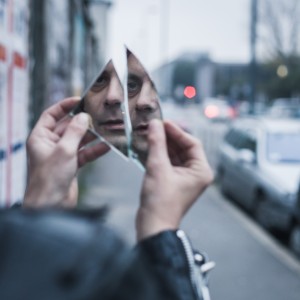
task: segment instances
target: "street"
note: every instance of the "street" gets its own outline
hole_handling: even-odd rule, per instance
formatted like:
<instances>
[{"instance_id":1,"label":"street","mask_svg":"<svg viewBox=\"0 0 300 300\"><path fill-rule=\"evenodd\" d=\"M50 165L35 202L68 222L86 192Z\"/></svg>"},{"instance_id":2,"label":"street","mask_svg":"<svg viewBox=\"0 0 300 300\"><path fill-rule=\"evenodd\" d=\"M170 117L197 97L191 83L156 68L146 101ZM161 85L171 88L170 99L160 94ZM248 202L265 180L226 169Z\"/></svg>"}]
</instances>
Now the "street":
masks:
<instances>
[{"instance_id":1,"label":"street","mask_svg":"<svg viewBox=\"0 0 300 300\"><path fill-rule=\"evenodd\" d=\"M215 183L204 193L188 213L183 222L182 227L189 235L196 249L206 252L212 260L216 262L216 268L211 272L210 285L212 299L248 300L252 299L261 300L298 300L300 293L300 263L287 249L261 228L246 214L221 195ZM138 203L143 174L132 162L127 162L119 157L114 153L109 153L84 170L85 175L84 186L85 191L82 201L87 204L93 206L108 204L110 208L108 224L116 229L131 246L135 243L134 218ZM165 107L165 118L172 118L182 125L187 126L194 135L201 138L212 166L216 167L216 148L219 141L226 128L226 124L209 124L200 119L200 115L195 106L190 106L180 110L173 107Z\"/></svg>"}]
</instances>

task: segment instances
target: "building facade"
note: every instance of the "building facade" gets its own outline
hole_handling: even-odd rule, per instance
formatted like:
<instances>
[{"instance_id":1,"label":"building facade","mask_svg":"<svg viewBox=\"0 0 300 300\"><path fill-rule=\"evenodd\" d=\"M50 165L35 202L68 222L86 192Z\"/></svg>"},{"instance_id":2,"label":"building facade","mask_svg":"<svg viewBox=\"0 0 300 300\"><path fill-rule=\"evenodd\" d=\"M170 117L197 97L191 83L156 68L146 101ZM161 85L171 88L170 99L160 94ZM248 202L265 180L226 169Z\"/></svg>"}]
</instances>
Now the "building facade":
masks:
<instances>
[{"instance_id":1,"label":"building facade","mask_svg":"<svg viewBox=\"0 0 300 300\"><path fill-rule=\"evenodd\" d=\"M26 183L26 174L27 170L25 144L29 132L43 110L50 105L68 96L80 95L102 65L106 55L107 23L107 14L111 5L111 1L89 0L71 0L67 1L55 0L0 0L0 206L9 206L18 201L22 201Z\"/></svg>"},{"instance_id":2,"label":"building facade","mask_svg":"<svg viewBox=\"0 0 300 300\"><path fill-rule=\"evenodd\" d=\"M248 64L238 64L232 63L224 64L216 62L210 59L209 55L205 53L185 53L169 63L163 65L154 72L153 77L157 83L159 92L162 98L169 98L178 103L184 104L190 102L201 103L205 98L222 96L227 98L233 102L249 98L249 87ZM184 94L184 89L188 86L193 86L197 92L192 99L187 99Z\"/></svg>"}]
</instances>

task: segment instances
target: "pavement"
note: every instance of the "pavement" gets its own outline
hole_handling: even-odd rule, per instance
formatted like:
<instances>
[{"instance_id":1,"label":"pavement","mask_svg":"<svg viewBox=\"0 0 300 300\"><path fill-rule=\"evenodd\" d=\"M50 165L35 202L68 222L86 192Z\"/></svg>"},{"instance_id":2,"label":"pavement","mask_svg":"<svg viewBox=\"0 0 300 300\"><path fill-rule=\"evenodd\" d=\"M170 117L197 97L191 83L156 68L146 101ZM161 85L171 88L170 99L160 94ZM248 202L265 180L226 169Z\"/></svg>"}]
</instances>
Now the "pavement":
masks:
<instances>
[{"instance_id":1,"label":"pavement","mask_svg":"<svg viewBox=\"0 0 300 300\"><path fill-rule=\"evenodd\" d=\"M210 287L212 299L229 300L300 300L300 263L282 246L238 208L220 194L217 186L213 184L199 199L186 216L181 226L187 232L196 248L207 253L212 260L216 262L216 268L211 272ZM143 173L131 162L127 162L111 152L99 159L85 169L85 192L81 201L90 206L100 206L107 203L110 208L110 214L107 223L117 231L129 245L134 245L135 239L134 219L139 201L139 195L143 177Z\"/></svg>"}]
</instances>

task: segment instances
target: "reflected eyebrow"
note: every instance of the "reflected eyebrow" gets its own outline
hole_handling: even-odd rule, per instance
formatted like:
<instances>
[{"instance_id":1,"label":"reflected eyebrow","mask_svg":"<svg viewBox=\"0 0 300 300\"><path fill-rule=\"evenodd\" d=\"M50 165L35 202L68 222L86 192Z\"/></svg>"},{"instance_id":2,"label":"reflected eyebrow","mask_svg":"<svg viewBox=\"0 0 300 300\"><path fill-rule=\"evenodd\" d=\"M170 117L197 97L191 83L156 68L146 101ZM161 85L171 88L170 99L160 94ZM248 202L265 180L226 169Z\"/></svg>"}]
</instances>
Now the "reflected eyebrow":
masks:
<instances>
[{"instance_id":1,"label":"reflected eyebrow","mask_svg":"<svg viewBox=\"0 0 300 300\"><path fill-rule=\"evenodd\" d=\"M145 78L149 78L148 74L144 72L143 74L139 74L138 72L134 73L136 72L131 72L128 74L128 78L142 80L143 82Z\"/></svg>"},{"instance_id":2,"label":"reflected eyebrow","mask_svg":"<svg viewBox=\"0 0 300 300\"><path fill-rule=\"evenodd\" d=\"M144 77L142 76L141 76L135 73L130 73L129 72L128 77L133 78L140 79Z\"/></svg>"},{"instance_id":3,"label":"reflected eyebrow","mask_svg":"<svg viewBox=\"0 0 300 300\"><path fill-rule=\"evenodd\" d=\"M105 70L98 76L97 80L102 77L105 76L109 75L109 72L106 70Z\"/></svg>"},{"instance_id":4,"label":"reflected eyebrow","mask_svg":"<svg viewBox=\"0 0 300 300\"><path fill-rule=\"evenodd\" d=\"M150 79L151 85L151 86L155 91L157 94L157 90L155 85L153 81L153 80Z\"/></svg>"},{"instance_id":5,"label":"reflected eyebrow","mask_svg":"<svg viewBox=\"0 0 300 300\"><path fill-rule=\"evenodd\" d=\"M97 78L98 81L101 78L106 76L111 78L113 74L114 75L116 74L117 77L117 74L114 68L112 67L108 68L106 68Z\"/></svg>"},{"instance_id":6,"label":"reflected eyebrow","mask_svg":"<svg viewBox=\"0 0 300 300\"><path fill-rule=\"evenodd\" d=\"M116 73L116 70L113 64L112 63L108 63L105 68L103 72L103 73L106 72L108 74Z\"/></svg>"},{"instance_id":7,"label":"reflected eyebrow","mask_svg":"<svg viewBox=\"0 0 300 300\"><path fill-rule=\"evenodd\" d=\"M148 73L145 72L143 75L143 76L138 75L133 73L129 73L128 76L129 79L134 80L138 80L144 82L149 81L153 90L157 93L156 87L153 81L149 76Z\"/></svg>"}]
</instances>

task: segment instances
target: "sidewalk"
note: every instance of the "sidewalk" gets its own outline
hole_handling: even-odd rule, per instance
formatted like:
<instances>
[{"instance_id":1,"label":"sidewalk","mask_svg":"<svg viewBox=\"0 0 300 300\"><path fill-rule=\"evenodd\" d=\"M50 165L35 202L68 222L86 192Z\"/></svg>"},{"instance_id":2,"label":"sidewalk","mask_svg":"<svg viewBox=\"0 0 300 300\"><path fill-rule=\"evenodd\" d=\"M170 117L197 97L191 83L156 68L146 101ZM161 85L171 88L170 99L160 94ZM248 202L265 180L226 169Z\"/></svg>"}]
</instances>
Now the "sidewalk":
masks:
<instances>
[{"instance_id":1,"label":"sidewalk","mask_svg":"<svg viewBox=\"0 0 300 300\"><path fill-rule=\"evenodd\" d=\"M212 299L251 300L298 300L300 293L300 264L290 256L283 246L279 245L250 218L229 202L219 193L217 187L213 185L200 198L184 219L182 227L189 235L195 248L208 253L211 259L215 261L217 265L211 274L210 284ZM142 172L131 163L124 161L113 153L109 153L95 162L86 172L86 188L83 200L86 204L96 206L108 204L111 209L107 223L117 231L132 246L135 242L134 219L139 200L139 195L142 179Z\"/></svg>"},{"instance_id":2,"label":"sidewalk","mask_svg":"<svg viewBox=\"0 0 300 300\"><path fill-rule=\"evenodd\" d=\"M138 207L140 190L142 182L143 174L132 162L126 161L111 151L91 164L85 167L83 171L83 192L80 201L84 204L93 207L98 207L104 205L108 205L110 209L107 224L115 228L130 244L135 242L135 234L134 225L135 213Z\"/></svg>"}]
</instances>

